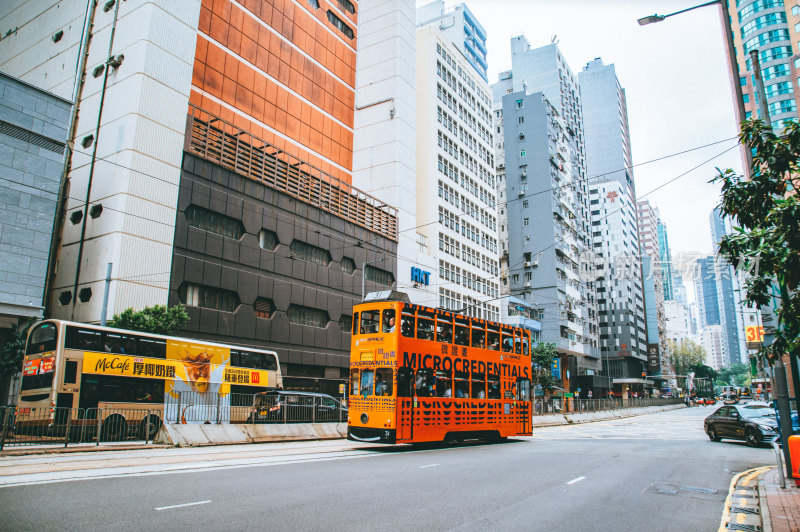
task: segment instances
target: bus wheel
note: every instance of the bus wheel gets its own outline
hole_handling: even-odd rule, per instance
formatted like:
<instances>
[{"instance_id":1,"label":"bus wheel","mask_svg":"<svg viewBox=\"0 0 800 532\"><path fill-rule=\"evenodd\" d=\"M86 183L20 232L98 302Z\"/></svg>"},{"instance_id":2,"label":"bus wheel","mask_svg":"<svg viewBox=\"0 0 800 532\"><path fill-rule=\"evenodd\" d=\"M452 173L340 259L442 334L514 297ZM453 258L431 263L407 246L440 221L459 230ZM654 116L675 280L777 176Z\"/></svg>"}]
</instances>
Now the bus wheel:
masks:
<instances>
[{"instance_id":1,"label":"bus wheel","mask_svg":"<svg viewBox=\"0 0 800 532\"><path fill-rule=\"evenodd\" d=\"M121 441L127 436L127 420L122 416L118 414L114 414L107 417L103 422L101 439L105 441Z\"/></svg>"},{"instance_id":2,"label":"bus wheel","mask_svg":"<svg viewBox=\"0 0 800 532\"><path fill-rule=\"evenodd\" d=\"M153 440L155 436L160 428L162 423L160 418L155 414L150 414L141 421L139 434L141 439L146 440ZM149 433L148 430L148 419L149 421Z\"/></svg>"}]
</instances>

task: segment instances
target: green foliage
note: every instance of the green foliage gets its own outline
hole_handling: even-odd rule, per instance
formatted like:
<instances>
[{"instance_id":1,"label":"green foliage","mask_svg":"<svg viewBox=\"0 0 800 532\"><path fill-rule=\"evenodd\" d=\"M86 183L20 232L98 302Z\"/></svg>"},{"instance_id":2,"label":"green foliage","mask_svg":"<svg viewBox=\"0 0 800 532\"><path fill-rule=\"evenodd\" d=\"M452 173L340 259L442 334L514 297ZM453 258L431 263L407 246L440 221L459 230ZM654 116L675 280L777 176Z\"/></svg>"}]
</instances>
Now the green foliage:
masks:
<instances>
[{"instance_id":1,"label":"green foliage","mask_svg":"<svg viewBox=\"0 0 800 532\"><path fill-rule=\"evenodd\" d=\"M544 343L540 342L532 347L531 351L532 371L532 380L533 386L541 385L544 390L550 388L557 383L552 374L552 363L558 356L555 343Z\"/></svg>"},{"instance_id":2,"label":"green foliage","mask_svg":"<svg viewBox=\"0 0 800 532\"><path fill-rule=\"evenodd\" d=\"M0 348L0 378L13 376L21 371L27 333L34 321L27 321L11 327L11 331L7 340Z\"/></svg>"},{"instance_id":3,"label":"green foliage","mask_svg":"<svg viewBox=\"0 0 800 532\"><path fill-rule=\"evenodd\" d=\"M112 327L137 331L168 335L174 334L178 330L190 319L183 305L179 304L170 308L162 305L156 305L152 307L146 307L140 311L135 311L131 308L127 309L108 322L108 326Z\"/></svg>"},{"instance_id":4,"label":"green foliage","mask_svg":"<svg viewBox=\"0 0 800 532\"><path fill-rule=\"evenodd\" d=\"M719 377L719 373L712 368L703 364L699 364L691 367L690 371L694 372L696 378L708 378L714 381Z\"/></svg>"},{"instance_id":5,"label":"green foliage","mask_svg":"<svg viewBox=\"0 0 800 532\"><path fill-rule=\"evenodd\" d=\"M714 382L715 386L731 385L742 386L750 386L751 380L750 367L746 364L735 364L728 367L721 368L717 378Z\"/></svg>"},{"instance_id":6,"label":"green foliage","mask_svg":"<svg viewBox=\"0 0 800 532\"><path fill-rule=\"evenodd\" d=\"M669 349L671 360L675 370L675 375L687 375L696 367L702 365L705 360L706 352L702 346L690 340L685 340L679 343L670 342Z\"/></svg>"},{"instance_id":7,"label":"green foliage","mask_svg":"<svg viewBox=\"0 0 800 532\"><path fill-rule=\"evenodd\" d=\"M771 303L771 288L777 283L781 297L780 305L777 309L778 329L771 345L762 349L762 353L774 360L784 353L797 353L800 349L800 236L800 198L795 192L800 186L800 124L791 123L781 136L776 136L760 119L743 122L740 142L749 148L753 154L753 177L748 180L729 169L722 171L711 181L721 183L722 193L719 209L722 213L731 217L738 226L733 234L725 236L720 244L719 252L733 265L750 275L745 284L746 303L761 306Z\"/></svg>"}]
</instances>

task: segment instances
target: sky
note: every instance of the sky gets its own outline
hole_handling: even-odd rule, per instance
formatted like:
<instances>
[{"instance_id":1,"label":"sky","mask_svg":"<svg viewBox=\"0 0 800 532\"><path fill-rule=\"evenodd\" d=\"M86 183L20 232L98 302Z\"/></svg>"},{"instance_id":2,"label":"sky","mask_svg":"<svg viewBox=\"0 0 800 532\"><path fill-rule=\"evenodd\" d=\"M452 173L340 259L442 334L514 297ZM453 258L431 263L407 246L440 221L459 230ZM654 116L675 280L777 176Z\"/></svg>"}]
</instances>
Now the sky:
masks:
<instances>
[{"instance_id":1,"label":"sky","mask_svg":"<svg viewBox=\"0 0 800 532\"><path fill-rule=\"evenodd\" d=\"M605 64L614 64L620 83L626 92L636 188L639 199L647 199L658 208L662 219L666 223L672 253L711 253L709 214L719 201L719 186L707 182L717 174L717 167L742 171L743 165L736 143L737 129L719 6L713 5L670 17L659 23L639 27L637 19L654 13L664 15L703 3L695 0L463 0L487 32L489 83L497 82L497 73L511 68L510 38L524 33L532 48L548 44L554 39L576 76L593 58L600 57ZM462 2L444 0L447 8ZM417 5L427 4L427 0L417 0Z\"/></svg>"}]
</instances>

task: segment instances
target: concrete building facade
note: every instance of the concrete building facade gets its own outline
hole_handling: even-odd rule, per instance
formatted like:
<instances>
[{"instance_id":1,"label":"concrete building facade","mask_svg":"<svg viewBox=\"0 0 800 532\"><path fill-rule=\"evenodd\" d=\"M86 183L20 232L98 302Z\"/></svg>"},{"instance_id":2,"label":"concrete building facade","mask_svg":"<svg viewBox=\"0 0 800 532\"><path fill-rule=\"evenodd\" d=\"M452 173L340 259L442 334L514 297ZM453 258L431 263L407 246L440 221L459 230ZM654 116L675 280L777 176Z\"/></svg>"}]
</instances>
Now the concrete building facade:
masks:
<instances>
[{"instance_id":1,"label":"concrete building facade","mask_svg":"<svg viewBox=\"0 0 800 532\"><path fill-rule=\"evenodd\" d=\"M585 262L590 246L587 173L580 92L577 80L555 44L533 49L521 35L511 39L512 71L500 73L499 82L494 85L495 125L502 134L503 161L497 163L502 168L505 201L501 208L501 232L507 232L508 292L539 308L542 324L541 341L554 342L573 376L594 375L600 371L596 301L593 280L583 275L589 269Z\"/></svg>"},{"instance_id":2,"label":"concrete building facade","mask_svg":"<svg viewBox=\"0 0 800 532\"><path fill-rule=\"evenodd\" d=\"M50 255L52 234L58 203L71 105L69 101L0 72L0 345L4 344L12 331L12 327L24 326L29 322L43 316L47 268ZM0 399L3 403L17 392L18 382L14 379L9 382L0 382Z\"/></svg>"},{"instance_id":3,"label":"concrete building facade","mask_svg":"<svg viewBox=\"0 0 800 532\"><path fill-rule=\"evenodd\" d=\"M595 287L597 291L601 356L604 360L629 356L644 362L647 357L647 344L634 180L625 93L616 75L614 65L605 65L599 57L587 64L579 75L584 121L587 169L591 182L589 190L592 239L592 252L598 255L598 260L604 267L597 276ZM623 377L640 377L641 370L634 373Z\"/></svg>"}]
</instances>

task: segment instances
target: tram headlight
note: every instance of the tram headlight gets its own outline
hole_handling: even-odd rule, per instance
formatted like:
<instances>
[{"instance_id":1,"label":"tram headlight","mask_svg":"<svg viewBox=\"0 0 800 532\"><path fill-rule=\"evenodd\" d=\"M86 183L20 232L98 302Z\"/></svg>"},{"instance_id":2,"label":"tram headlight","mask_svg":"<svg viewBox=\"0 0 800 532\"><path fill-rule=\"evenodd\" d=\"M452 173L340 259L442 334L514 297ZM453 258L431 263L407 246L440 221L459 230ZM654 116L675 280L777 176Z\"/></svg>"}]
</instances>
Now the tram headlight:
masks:
<instances>
[{"instance_id":1,"label":"tram headlight","mask_svg":"<svg viewBox=\"0 0 800 532\"><path fill-rule=\"evenodd\" d=\"M369 418L367 414L366 413L362 413L360 417L362 424L366 424L369 420Z\"/></svg>"}]
</instances>

